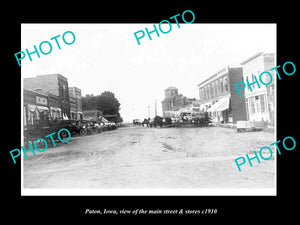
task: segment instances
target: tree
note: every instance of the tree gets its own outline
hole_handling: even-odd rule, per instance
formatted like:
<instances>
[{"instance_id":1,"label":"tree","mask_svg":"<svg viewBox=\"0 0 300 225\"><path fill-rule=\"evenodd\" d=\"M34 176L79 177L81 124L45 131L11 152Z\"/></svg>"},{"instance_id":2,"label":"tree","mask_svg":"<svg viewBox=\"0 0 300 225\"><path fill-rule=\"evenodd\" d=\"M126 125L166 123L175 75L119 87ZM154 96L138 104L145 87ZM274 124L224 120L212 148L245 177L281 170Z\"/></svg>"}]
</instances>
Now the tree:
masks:
<instances>
[{"instance_id":1,"label":"tree","mask_svg":"<svg viewBox=\"0 0 300 225\"><path fill-rule=\"evenodd\" d=\"M90 110L95 109L97 108L95 103L96 97L97 96L93 96L87 95L86 97L82 97L82 109L85 110Z\"/></svg>"},{"instance_id":2,"label":"tree","mask_svg":"<svg viewBox=\"0 0 300 225\"><path fill-rule=\"evenodd\" d=\"M114 93L108 91L104 91L100 96L97 96L96 102L96 106L98 110L102 111L104 116L105 115L107 114L110 115L114 115L118 113L120 109L120 104L118 100L117 98L116 100Z\"/></svg>"},{"instance_id":3,"label":"tree","mask_svg":"<svg viewBox=\"0 0 300 225\"><path fill-rule=\"evenodd\" d=\"M93 96L94 95L89 95L85 97L82 98L82 106L83 110L91 110L96 109L102 111L103 115L107 115L111 116L107 119L114 122L122 122L122 119L119 112L120 108L120 104L118 100L112 92L108 91L104 91L101 95Z\"/></svg>"}]
</instances>

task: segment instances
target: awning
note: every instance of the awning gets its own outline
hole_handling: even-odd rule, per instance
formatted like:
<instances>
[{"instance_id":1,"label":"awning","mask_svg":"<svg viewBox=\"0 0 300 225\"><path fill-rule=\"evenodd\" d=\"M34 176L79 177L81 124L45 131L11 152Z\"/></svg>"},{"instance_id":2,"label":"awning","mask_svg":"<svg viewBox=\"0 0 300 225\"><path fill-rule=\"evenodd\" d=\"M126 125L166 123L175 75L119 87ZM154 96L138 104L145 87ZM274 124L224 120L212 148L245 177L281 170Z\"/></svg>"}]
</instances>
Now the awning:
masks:
<instances>
[{"instance_id":1,"label":"awning","mask_svg":"<svg viewBox=\"0 0 300 225\"><path fill-rule=\"evenodd\" d=\"M63 120L69 120L68 116L64 113L63 116Z\"/></svg>"},{"instance_id":2,"label":"awning","mask_svg":"<svg viewBox=\"0 0 300 225\"><path fill-rule=\"evenodd\" d=\"M103 117L100 117L101 122L108 123L106 122L110 122L108 120Z\"/></svg>"},{"instance_id":3,"label":"awning","mask_svg":"<svg viewBox=\"0 0 300 225\"><path fill-rule=\"evenodd\" d=\"M200 107L193 107L192 110L194 112L200 112Z\"/></svg>"},{"instance_id":4,"label":"awning","mask_svg":"<svg viewBox=\"0 0 300 225\"><path fill-rule=\"evenodd\" d=\"M28 105L28 110L32 112L34 112L36 109L36 105L34 105L28 104L27 107Z\"/></svg>"},{"instance_id":5,"label":"awning","mask_svg":"<svg viewBox=\"0 0 300 225\"><path fill-rule=\"evenodd\" d=\"M38 111L41 112L45 111L49 111L49 108L44 106L37 106Z\"/></svg>"},{"instance_id":6,"label":"awning","mask_svg":"<svg viewBox=\"0 0 300 225\"><path fill-rule=\"evenodd\" d=\"M59 111L60 113L61 109L56 107L51 107L49 108L53 111Z\"/></svg>"},{"instance_id":7,"label":"awning","mask_svg":"<svg viewBox=\"0 0 300 225\"><path fill-rule=\"evenodd\" d=\"M205 110L206 109L206 105L202 104L200 106L200 110Z\"/></svg>"},{"instance_id":8,"label":"awning","mask_svg":"<svg viewBox=\"0 0 300 225\"><path fill-rule=\"evenodd\" d=\"M207 110L207 112L223 111L229 108L229 105L230 97L225 97L227 98L223 98L221 99L217 102L211 106L212 107Z\"/></svg>"}]
</instances>

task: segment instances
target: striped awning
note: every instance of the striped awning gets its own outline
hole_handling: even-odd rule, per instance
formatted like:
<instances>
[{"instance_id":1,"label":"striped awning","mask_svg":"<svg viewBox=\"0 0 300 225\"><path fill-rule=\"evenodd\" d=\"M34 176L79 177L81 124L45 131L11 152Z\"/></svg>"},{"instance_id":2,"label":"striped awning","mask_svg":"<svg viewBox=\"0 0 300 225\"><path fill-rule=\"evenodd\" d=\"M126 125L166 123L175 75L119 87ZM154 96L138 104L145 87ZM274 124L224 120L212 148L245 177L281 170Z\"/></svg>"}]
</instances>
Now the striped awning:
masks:
<instances>
[{"instance_id":1,"label":"striped awning","mask_svg":"<svg viewBox=\"0 0 300 225\"><path fill-rule=\"evenodd\" d=\"M220 99L207 110L207 112L210 112L223 111L229 108L230 97L227 97Z\"/></svg>"},{"instance_id":2,"label":"striped awning","mask_svg":"<svg viewBox=\"0 0 300 225\"><path fill-rule=\"evenodd\" d=\"M49 108L53 111L59 111L60 113L61 109L56 107L51 107Z\"/></svg>"},{"instance_id":3,"label":"striped awning","mask_svg":"<svg viewBox=\"0 0 300 225\"><path fill-rule=\"evenodd\" d=\"M36 105L34 105L28 104L27 106L29 111L34 112L36 109Z\"/></svg>"},{"instance_id":4,"label":"striped awning","mask_svg":"<svg viewBox=\"0 0 300 225\"><path fill-rule=\"evenodd\" d=\"M37 106L38 111L41 112L45 111L49 111L49 108L44 106Z\"/></svg>"}]
</instances>

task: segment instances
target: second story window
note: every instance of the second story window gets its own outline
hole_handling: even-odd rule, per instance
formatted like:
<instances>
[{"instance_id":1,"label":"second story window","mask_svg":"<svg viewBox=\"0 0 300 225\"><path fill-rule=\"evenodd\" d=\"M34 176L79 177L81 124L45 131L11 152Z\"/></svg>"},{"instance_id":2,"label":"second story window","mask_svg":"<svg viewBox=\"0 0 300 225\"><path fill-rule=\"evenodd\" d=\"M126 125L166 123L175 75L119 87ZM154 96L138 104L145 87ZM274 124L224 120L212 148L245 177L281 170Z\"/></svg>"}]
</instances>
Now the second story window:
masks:
<instances>
[{"instance_id":1,"label":"second story window","mask_svg":"<svg viewBox=\"0 0 300 225\"><path fill-rule=\"evenodd\" d=\"M214 83L213 81L214 89L215 96L217 96L218 92L217 94L217 81L215 81Z\"/></svg>"},{"instance_id":2,"label":"second story window","mask_svg":"<svg viewBox=\"0 0 300 225\"><path fill-rule=\"evenodd\" d=\"M252 74L252 84L254 81L254 74ZM254 83L252 89L254 90L255 89L255 85ZM248 84L248 86L249 86L249 85Z\"/></svg>"},{"instance_id":3,"label":"second story window","mask_svg":"<svg viewBox=\"0 0 300 225\"><path fill-rule=\"evenodd\" d=\"M221 77L220 81L221 93L223 93L223 79Z\"/></svg>"},{"instance_id":4,"label":"second story window","mask_svg":"<svg viewBox=\"0 0 300 225\"><path fill-rule=\"evenodd\" d=\"M227 77L224 77L224 81L225 91L228 91L228 81Z\"/></svg>"}]
</instances>

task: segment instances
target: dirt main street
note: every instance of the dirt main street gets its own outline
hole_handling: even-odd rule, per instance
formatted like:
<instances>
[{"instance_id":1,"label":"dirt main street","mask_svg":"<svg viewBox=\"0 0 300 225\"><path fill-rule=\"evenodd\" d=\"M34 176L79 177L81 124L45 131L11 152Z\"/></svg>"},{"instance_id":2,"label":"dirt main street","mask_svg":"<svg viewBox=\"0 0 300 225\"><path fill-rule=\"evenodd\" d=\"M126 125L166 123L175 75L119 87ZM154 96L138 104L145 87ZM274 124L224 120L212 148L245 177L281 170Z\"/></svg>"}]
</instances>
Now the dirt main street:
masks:
<instances>
[{"instance_id":1,"label":"dirt main street","mask_svg":"<svg viewBox=\"0 0 300 225\"><path fill-rule=\"evenodd\" d=\"M239 172L233 159L248 154L252 156L254 150L258 151L263 146L268 146L275 141L274 133L265 132L251 132L239 133L234 129L214 127L196 128L166 128L124 127L116 130L88 136L73 137L67 144L57 142L57 147L49 148L44 152L36 152L35 156L30 155L28 159L24 159L23 173L24 177L24 188L253 188L273 188L275 184L275 162L274 157L267 161L261 160L260 164L253 160L253 168L247 163L240 167L243 171Z\"/></svg>"}]
</instances>

